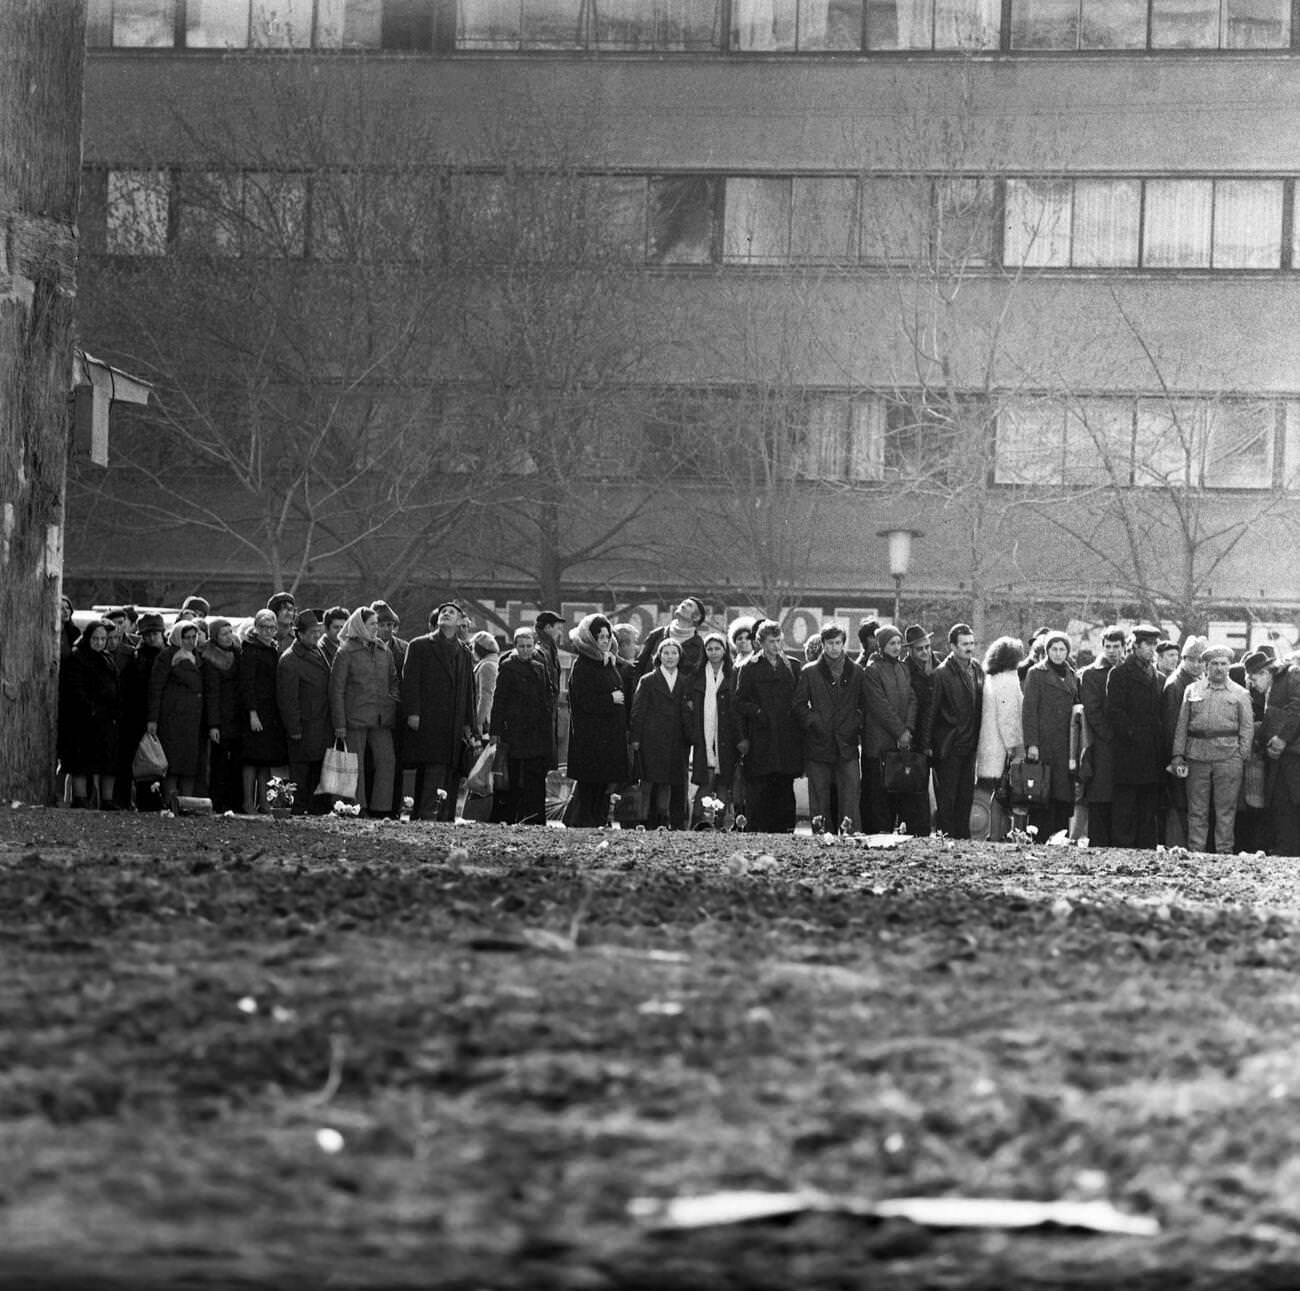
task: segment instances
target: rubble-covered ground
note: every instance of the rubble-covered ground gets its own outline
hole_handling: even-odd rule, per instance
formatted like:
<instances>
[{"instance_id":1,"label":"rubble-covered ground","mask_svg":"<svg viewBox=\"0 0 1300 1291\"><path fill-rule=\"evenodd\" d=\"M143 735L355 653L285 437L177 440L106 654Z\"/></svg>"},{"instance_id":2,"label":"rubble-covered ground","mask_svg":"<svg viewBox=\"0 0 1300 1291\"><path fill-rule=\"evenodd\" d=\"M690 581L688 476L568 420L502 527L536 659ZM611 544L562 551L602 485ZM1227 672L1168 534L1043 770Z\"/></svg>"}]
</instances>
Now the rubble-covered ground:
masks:
<instances>
[{"instance_id":1,"label":"rubble-covered ground","mask_svg":"<svg viewBox=\"0 0 1300 1291\"><path fill-rule=\"evenodd\" d=\"M0 1287L412 1287L510 1291L741 1288L1220 1288L1300 1285L1300 862L909 840L892 850L785 837L116 815L19 807L0 815ZM767 1221L669 1229L653 1203L721 1192L814 1189L867 1202L914 1197L1097 1201L1160 1229L1142 1237L1050 1227L955 1229L820 1209Z\"/></svg>"}]
</instances>

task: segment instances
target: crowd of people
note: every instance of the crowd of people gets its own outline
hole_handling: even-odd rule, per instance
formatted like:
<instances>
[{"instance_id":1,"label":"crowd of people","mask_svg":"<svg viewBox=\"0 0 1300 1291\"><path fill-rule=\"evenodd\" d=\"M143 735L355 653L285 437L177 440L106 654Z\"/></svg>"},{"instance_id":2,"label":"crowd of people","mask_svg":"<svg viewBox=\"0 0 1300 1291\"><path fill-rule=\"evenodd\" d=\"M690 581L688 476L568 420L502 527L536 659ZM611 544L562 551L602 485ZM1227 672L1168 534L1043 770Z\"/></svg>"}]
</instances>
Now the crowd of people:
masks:
<instances>
[{"instance_id":1,"label":"crowd of people","mask_svg":"<svg viewBox=\"0 0 1300 1291\"><path fill-rule=\"evenodd\" d=\"M473 627L461 604L445 601L428 616L428 632L407 641L389 603L300 611L290 593L277 593L238 630L197 595L186 600L174 622L121 606L77 628L65 598L58 751L72 806L156 811L178 796L205 795L217 811L264 812L272 772L283 769L296 787L295 812L326 812L334 800L320 790L322 765L331 746L358 755L357 805L371 817L398 817L408 776L412 819L452 819L472 764L494 762L491 820L541 824L548 818L548 774L559 765L572 785L564 823L595 828L616 819L675 830L708 825L787 834L796 828L795 781L806 777L813 827L830 832L931 834L999 839L1020 825L1043 840L1064 830L1103 846L1300 852L1300 658L1279 660L1265 647L1234 663L1231 651L1194 636L1174 645L1152 626L1106 629L1096 659L1079 658L1067 633L1042 628L1028 643L1000 636L977 661L975 634L964 622L950 628L942 654L925 628L866 622L852 651L844 628L827 623L796 658L776 621L745 616L713 629L701 598L685 596L643 642L636 626L591 613L572 626L548 610L505 640ZM161 782L134 778L132 760L144 735L157 736L168 764ZM558 720L567 676L567 730Z\"/></svg>"}]
</instances>

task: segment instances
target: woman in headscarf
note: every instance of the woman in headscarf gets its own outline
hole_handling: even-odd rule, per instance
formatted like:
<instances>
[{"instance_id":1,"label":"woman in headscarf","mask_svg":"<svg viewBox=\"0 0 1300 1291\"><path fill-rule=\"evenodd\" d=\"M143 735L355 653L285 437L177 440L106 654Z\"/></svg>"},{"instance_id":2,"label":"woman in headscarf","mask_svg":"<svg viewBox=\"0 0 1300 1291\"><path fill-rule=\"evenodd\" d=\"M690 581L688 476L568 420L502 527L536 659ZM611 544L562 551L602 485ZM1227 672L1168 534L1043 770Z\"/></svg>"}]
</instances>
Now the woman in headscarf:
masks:
<instances>
[{"instance_id":1,"label":"woman in headscarf","mask_svg":"<svg viewBox=\"0 0 1300 1291\"><path fill-rule=\"evenodd\" d=\"M60 597L60 660L66 660L76 645L81 634L73 620L74 608L70 599L66 595Z\"/></svg>"},{"instance_id":2,"label":"woman in headscarf","mask_svg":"<svg viewBox=\"0 0 1300 1291\"><path fill-rule=\"evenodd\" d=\"M686 825L687 758L690 740L687 701L688 679L679 672L683 649L671 636L662 638L654 656L654 668L640 679L633 700L631 723L631 749L638 759L646 796L648 829L664 825L674 829L684 829Z\"/></svg>"},{"instance_id":3,"label":"woman in headscarf","mask_svg":"<svg viewBox=\"0 0 1300 1291\"><path fill-rule=\"evenodd\" d=\"M171 630L169 644L155 660L150 678L147 731L158 737L167 759L168 769L163 781L163 801L170 806L177 795L186 796L193 794L202 761L203 681L197 652L198 626L194 621L178 620Z\"/></svg>"},{"instance_id":4,"label":"woman in headscarf","mask_svg":"<svg viewBox=\"0 0 1300 1291\"><path fill-rule=\"evenodd\" d=\"M571 823L578 827L600 827L607 823L610 793L626 780L628 715L630 711L628 680L615 652L612 624L604 615L592 614L583 618L569 637L577 656L569 680L570 728L566 773L577 782L575 792L576 807Z\"/></svg>"},{"instance_id":5,"label":"woman in headscarf","mask_svg":"<svg viewBox=\"0 0 1300 1291\"><path fill-rule=\"evenodd\" d=\"M356 800L369 817L393 816L393 799L396 768L394 737L400 693L398 673L393 654L378 636L376 611L364 606L353 611L340 633L339 648L330 672L329 699L335 740L344 739L349 750L357 754L361 773L358 777ZM372 760L374 773L369 799L366 793L365 770L367 750Z\"/></svg>"},{"instance_id":6,"label":"woman in headscarf","mask_svg":"<svg viewBox=\"0 0 1300 1291\"><path fill-rule=\"evenodd\" d=\"M474 674L476 701L476 718L475 729L481 735L486 735L490 724L500 662L500 649L495 637L484 629L474 634L470 642L474 658Z\"/></svg>"},{"instance_id":7,"label":"woman in headscarf","mask_svg":"<svg viewBox=\"0 0 1300 1291\"><path fill-rule=\"evenodd\" d=\"M243 808L246 815L267 811L265 793L272 769L287 766L288 756L286 737L278 706L277 691L278 641L279 623L275 611L263 609L256 613L241 642L238 668L240 695L243 772Z\"/></svg>"},{"instance_id":8,"label":"woman in headscarf","mask_svg":"<svg viewBox=\"0 0 1300 1291\"><path fill-rule=\"evenodd\" d=\"M208 620L208 640L198 650L203 681L205 724L208 741L208 790L215 812L240 811L243 802L241 776L243 723L240 705L239 648L230 622L222 617Z\"/></svg>"},{"instance_id":9,"label":"woman in headscarf","mask_svg":"<svg viewBox=\"0 0 1300 1291\"><path fill-rule=\"evenodd\" d=\"M59 755L61 766L70 779L73 807L89 807L91 782L96 782L100 807L104 810L118 810L113 798L119 747L120 699L118 674L107 650L111 627L106 620L95 619L83 629L62 667L60 678Z\"/></svg>"},{"instance_id":10,"label":"woman in headscarf","mask_svg":"<svg viewBox=\"0 0 1300 1291\"><path fill-rule=\"evenodd\" d=\"M1071 646L1070 638L1062 631L1050 631L1043 642L1043 657L1025 672L1022 721L1027 760L1039 762L1050 769L1050 801L1030 808L1029 823L1038 827L1037 841L1045 842L1054 834L1068 827L1073 808L1075 767L1070 762L1070 730L1073 708L1079 697L1078 678L1069 661Z\"/></svg>"},{"instance_id":11,"label":"woman in headscarf","mask_svg":"<svg viewBox=\"0 0 1300 1291\"><path fill-rule=\"evenodd\" d=\"M709 795L730 804L735 760L735 742L731 718L731 661L726 638L720 631L709 631L704 636L704 665L692 679L687 702L692 735L692 783L697 786L692 813L698 813L700 800Z\"/></svg>"}]
</instances>

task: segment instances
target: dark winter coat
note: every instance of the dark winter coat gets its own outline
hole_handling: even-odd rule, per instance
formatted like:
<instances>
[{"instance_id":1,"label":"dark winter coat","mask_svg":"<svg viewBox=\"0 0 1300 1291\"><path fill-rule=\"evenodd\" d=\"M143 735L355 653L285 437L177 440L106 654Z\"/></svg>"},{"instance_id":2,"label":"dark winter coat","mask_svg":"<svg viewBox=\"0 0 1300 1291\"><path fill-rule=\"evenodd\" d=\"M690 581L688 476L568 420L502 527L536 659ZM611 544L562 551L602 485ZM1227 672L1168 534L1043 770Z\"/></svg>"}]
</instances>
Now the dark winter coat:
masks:
<instances>
[{"instance_id":1,"label":"dark winter coat","mask_svg":"<svg viewBox=\"0 0 1300 1291\"><path fill-rule=\"evenodd\" d=\"M1282 755L1275 764L1275 775L1281 778L1280 788L1291 805L1300 807L1300 662L1290 661L1277 667L1266 701L1264 719L1256 737L1257 746L1263 750L1273 737L1280 737L1286 746Z\"/></svg>"},{"instance_id":2,"label":"dark winter coat","mask_svg":"<svg viewBox=\"0 0 1300 1291\"><path fill-rule=\"evenodd\" d=\"M1040 763L1050 767L1050 791L1053 801L1072 802L1074 798L1072 774L1069 765L1071 720L1078 693L1078 682L1076 672L1067 664L1064 678L1058 674L1045 659L1030 668L1025 675L1022 711L1022 727L1025 746L1037 745Z\"/></svg>"},{"instance_id":3,"label":"dark winter coat","mask_svg":"<svg viewBox=\"0 0 1300 1291\"><path fill-rule=\"evenodd\" d=\"M919 711L917 696L908 662L894 659L878 653L863 670L866 711L862 758L879 760L887 751L899 748L899 740L905 731L910 731L915 737Z\"/></svg>"},{"instance_id":4,"label":"dark winter coat","mask_svg":"<svg viewBox=\"0 0 1300 1291\"><path fill-rule=\"evenodd\" d=\"M198 664L186 658L174 663L177 647L167 647L161 651L153 666L149 688L148 721L157 724L157 733L167 758L169 776L197 777L202 763L202 749L206 733L203 724L203 680Z\"/></svg>"},{"instance_id":5,"label":"dark winter coat","mask_svg":"<svg viewBox=\"0 0 1300 1291\"><path fill-rule=\"evenodd\" d=\"M377 640L365 641L355 638L344 638L330 669L328 688L330 718L334 729L375 727L392 729L396 726L400 691L398 672L393 655L385 644Z\"/></svg>"},{"instance_id":6,"label":"dark winter coat","mask_svg":"<svg viewBox=\"0 0 1300 1291\"><path fill-rule=\"evenodd\" d=\"M103 651L92 651L86 645L74 648L63 662L60 676L59 755L66 772L77 775L116 775L120 750L121 699L120 694L121 679L109 655Z\"/></svg>"},{"instance_id":7,"label":"dark winter coat","mask_svg":"<svg viewBox=\"0 0 1300 1291\"><path fill-rule=\"evenodd\" d=\"M554 758L554 698L544 664L535 657L525 660L516 654L500 663L490 718L490 733L504 745L507 758L522 760L545 759L549 766Z\"/></svg>"},{"instance_id":8,"label":"dark winter coat","mask_svg":"<svg viewBox=\"0 0 1300 1291\"><path fill-rule=\"evenodd\" d=\"M724 669L717 692L718 725L717 738L718 767L717 776L723 785L730 785L737 759L734 714L734 691L732 672L729 661L724 661ZM703 667L691 678L688 695L692 758L692 784L706 785L711 781L704 727L704 710L707 688L706 670L707 658Z\"/></svg>"},{"instance_id":9,"label":"dark winter coat","mask_svg":"<svg viewBox=\"0 0 1300 1291\"><path fill-rule=\"evenodd\" d=\"M804 762L835 763L858 758L866 708L863 669L845 657L838 683L834 678L827 659L821 658L802 667L797 681L793 704L795 715L803 730Z\"/></svg>"},{"instance_id":10,"label":"dark winter coat","mask_svg":"<svg viewBox=\"0 0 1300 1291\"><path fill-rule=\"evenodd\" d=\"M774 666L763 656L757 656L741 668L735 707L738 719L738 739L749 739L749 750L744 759L746 776L753 778L775 775L802 776L804 766L802 728L793 710L797 678L795 667L783 657Z\"/></svg>"},{"instance_id":11,"label":"dark winter coat","mask_svg":"<svg viewBox=\"0 0 1300 1291\"><path fill-rule=\"evenodd\" d=\"M1080 699L1086 723L1088 741L1085 747L1080 770L1084 782L1085 799L1088 803L1109 804L1113 799L1113 732L1104 712L1106 679L1113 665L1102 657L1079 673Z\"/></svg>"},{"instance_id":12,"label":"dark winter coat","mask_svg":"<svg viewBox=\"0 0 1300 1291\"><path fill-rule=\"evenodd\" d=\"M678 671L689 678L702 668L705 658L703 637L698 632L680 643L681 649ZM638 677L645 675L655 669L654 657L660 643L669 636L671 625L663 625L653 629L647 634L636 661L636 669Z\"/></svg>"},{"instance_id":13,"label":"dark winter coat","mask_svg":"<svg viewBox=\"0 0 1300 1291\"><path fill-rule=\"evenodd\" d=\"M439 631L411 639L400 684L401 708L405 717L419 716L419 731L402 730L402 760L406 764L448 766L463 775L468 768L468 748L465 738L475 730L475 692L471 654L457 637L449 640Z\"/></svg>"},{"instance_id":14,"label":"dark winter coat","mask_svg":"<svg viewBox=\"0 0 1300 1291\"><path fill-rule=\"evenodd\" d=\"M251 634L241 644L239 666L241 718L240 736L243 761L248 765L279 766L287 764L287 743L279 711L276 689L278 653L275 645L267 644ZM252 731L250 716L255 710L264 729L260 732Z\"/></svg>"},{"instance_id":15,"label":"dark winter coat","mask_svg":"<svg viewBox=\"0 0 1300 1291\"><path fill-rule=\"evenodd\" d=\"M639 680L633 700L630 731L632 743L638 746L637 757L640 778L653 784L682 785L687 784L687 757L691 739L688 702L689 679L679 673L671 692L660 668L655 668Z\"/></svg>"},{"instance_id":16,"label":"dark winter coat","mask_svg":"<svg viewBox=\"0 0 1300 1291\"><path fill-rule=\"evenodd\" d=\"M1160 784L1166 760L1161 756L1164 744L1161 713L1162 682L1155 670L1132 653L1109 671L1106 683L1105 716L1113 731L1113 783L1119 787Z\"/></svg>"},{"instance_id":17,"label":"dark winter coat","mask_svg":"<svg viewBox=\"0 0 1300 1291\"><path fill-rule=\"evenodd\" d=\"M289 755L293 761L309 763L322 760L326 749L333 741L329 689L331 673L324 656L318 647L309 647L297 639L293 646L281 655L277 667L277 699L287 738Z\"/></svg>"},{"instance_id":18,"label":"dark winter coat","mask_svg":"<svg viewBox=\"0 0 1300 1291\"><path fill-rule=\"evenodd\" d=\"M246 717L241 708L241 693L239 673L240 648L237 644L229 651L223 651L210 640L201 654L201 670L204 688L204 726L207 731L214 729L219 731L223 745L241 741L247 728Z\"/></svg>"},{"instance_id":19,"label":"dark winter coat","mask_svg":"<svg viewBox=\"0 0 1300 1291\"><path fill-rule=\"evenodd\" d=\"M917 700L917 726L914 730L914 735L919 736L920 728L924 726L930 707L934 684L934 674L937 667L937 662L927 671L911 657L909 652L906 660L909 678Z\"/></svg>"},{"instance_id":20,"label":"dark winter coat","mask_svg":"<svg viewBox=\"0 0 1300 1291\"><path fill-rule=\"evenodd\" d=\"M968 685L954 656L950 655L931 673L932 687L929 708L923 719L921 743L938 761L975 754L982 718L984 673L981 666L973 660L969 664L974 687Z\"/></svg>"},{"instance_id":21,"label":"dark winter coat","mask_svg":"<svg viewBox=\"0 0 1300 1291\"><path fill-rule=\"evenodd\" d=\"M634 692L634 683L617 663L604 665L579 652L570 675L568 693L570 712L567 775L576 781L602 784L621 782L627 778L628 726ZM622 690L625 702L617 705L611 697L615 690Z\"/></svg>"},{"instance_id":22,"label":"dark winter coat","mask_svg":"<svg viewBox=\"0 0 1300 1291\"><path fill-rule=\"evenodd\" d=\"M129 671L119 676L119 691L122 715L120 729L123 753L133 754L145 730L148 719L149 693L154 664L163 648L141 645L136 652Z\"/></svg>"}]
</instances>

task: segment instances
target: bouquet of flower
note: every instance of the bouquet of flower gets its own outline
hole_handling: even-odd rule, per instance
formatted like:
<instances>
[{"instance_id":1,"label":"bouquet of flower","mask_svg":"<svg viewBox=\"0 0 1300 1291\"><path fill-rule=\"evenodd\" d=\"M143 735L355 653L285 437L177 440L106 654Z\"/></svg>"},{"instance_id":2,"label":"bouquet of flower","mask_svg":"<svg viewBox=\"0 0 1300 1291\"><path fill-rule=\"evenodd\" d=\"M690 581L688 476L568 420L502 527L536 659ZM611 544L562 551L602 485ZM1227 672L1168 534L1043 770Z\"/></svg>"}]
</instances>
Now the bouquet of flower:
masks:
<instances>
[{"instance_id":1,"label":"bouquet of flower","mask_svg":"<svg viewBox=\"0 0 1300 1291\"><path fill-rule=\"evenodd\" d=\"M293 782L277 777L273 777L268 780L265 795L267 806L273 808L291 808L294 802L297 785Z\"/></svg>"}]
</instances>

